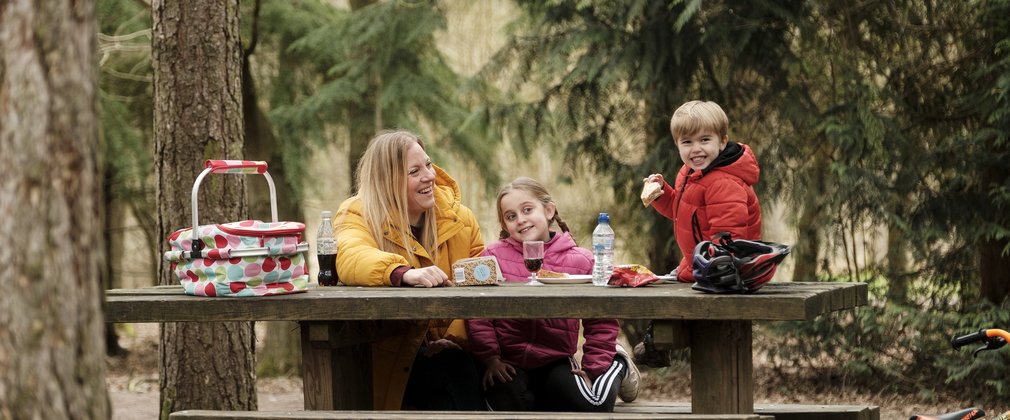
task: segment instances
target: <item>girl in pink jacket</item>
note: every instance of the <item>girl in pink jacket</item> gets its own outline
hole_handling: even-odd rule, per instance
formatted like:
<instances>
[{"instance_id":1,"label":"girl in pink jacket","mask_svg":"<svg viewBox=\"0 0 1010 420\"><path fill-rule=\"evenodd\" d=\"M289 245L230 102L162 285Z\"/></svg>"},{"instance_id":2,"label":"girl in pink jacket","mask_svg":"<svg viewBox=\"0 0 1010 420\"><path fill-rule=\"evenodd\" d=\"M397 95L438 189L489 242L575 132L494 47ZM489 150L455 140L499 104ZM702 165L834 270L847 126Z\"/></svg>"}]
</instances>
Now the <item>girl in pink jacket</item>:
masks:
<instances>
[{"instance_id":1,"label":"girl in pink jacket","mask_svg":"<svg viewBox=\"0 0 1010 420\"><path fill-rule=\"evenodd\" d=\"M467 320L467 328L472 352L485 366L483 382L489 407L496 411L613 411L616 395L628 402L637 396L638 374L625 350L619 349L616 342L620 323L614 319L581 320L585 338L581 368L573 357L577 350L580 319L546 319L484 320ZM504 186L499 192L497 198L499 220L502 227L499 241L487 247L482 255L495 255L507 282L525 282L529 274L523 263L522 242L539 240L544 242L543 267L548 270L573 274L590 274L594 261L591 252L577 246L546 189L534 179L522 177ZM560 233L548 229L555 221L560 228Z\"/></svg>"}]
</instances>

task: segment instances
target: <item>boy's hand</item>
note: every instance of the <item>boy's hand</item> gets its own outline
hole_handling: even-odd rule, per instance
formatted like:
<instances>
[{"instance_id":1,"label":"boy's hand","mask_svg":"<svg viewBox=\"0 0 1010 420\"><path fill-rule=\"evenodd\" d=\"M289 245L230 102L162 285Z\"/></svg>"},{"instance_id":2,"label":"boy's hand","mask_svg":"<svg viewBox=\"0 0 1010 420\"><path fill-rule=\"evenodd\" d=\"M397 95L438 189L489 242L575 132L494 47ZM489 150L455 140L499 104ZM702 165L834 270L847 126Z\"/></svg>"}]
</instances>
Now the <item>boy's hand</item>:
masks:
<instances>
[{"instance_id":1,"label":"boy's hand","mask_svg":"<svg viewBox=\"0 0 1010 420\"><path fill-rule=\"evenodd\" d=\"M510 382L516 374L515 368L510 364L501 360L498 356L486 362L486 370L482 382L483 387L486 391L488 387L493 385L495 380L496 380L502 383Z\"/></svg>"},{"instance_id":2,"label":"boy's hand","mask_svg":"<svg viewBox=\"0 0 1010 420\"><path fill-rule=\"evenodd\" d=\"M644 206L647 207L656 199L663 194L663 178L661 174L653 174L643 180L644 183L641 198Z\"/></svg>"}]
</instances>

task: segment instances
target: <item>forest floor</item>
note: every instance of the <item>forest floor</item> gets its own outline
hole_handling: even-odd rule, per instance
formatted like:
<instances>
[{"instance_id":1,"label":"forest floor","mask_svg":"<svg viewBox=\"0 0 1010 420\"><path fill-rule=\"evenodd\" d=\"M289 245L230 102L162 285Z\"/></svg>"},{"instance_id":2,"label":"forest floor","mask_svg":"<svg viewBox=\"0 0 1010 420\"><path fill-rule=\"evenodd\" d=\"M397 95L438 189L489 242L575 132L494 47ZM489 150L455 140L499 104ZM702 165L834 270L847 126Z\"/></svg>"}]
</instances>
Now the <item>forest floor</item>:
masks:
<instances>
[{"instance_id":1,"label":"forest floor","mask_svg":"<svg viewBox=\"0 0 1010 420\"><path fill-rule=\"evenodd\" d=\"M874 393L853 389L826 389L805 379L783 378L780 374L772 375L771 370L756 356L754 368L756 379L755 403L851 404L881 406L881 419L906 419L912 414L936 414L968 407L972 403L953 399L924 401L914 395L901 395ZM108 357L108 382L114 420L144 420L157 418L159 401L158 384L158 330L156 324L134 324L134 334L120 338L120 343L129 353L123 357ZM668 369L642 369L642 386L638 401L690 401L689 384L690 367L675 365ZM300 410L304 408L300 377L262 378L257 381L259 410ZM685 380L670 380L681 376Z\"/></svg>"}]
</instances>

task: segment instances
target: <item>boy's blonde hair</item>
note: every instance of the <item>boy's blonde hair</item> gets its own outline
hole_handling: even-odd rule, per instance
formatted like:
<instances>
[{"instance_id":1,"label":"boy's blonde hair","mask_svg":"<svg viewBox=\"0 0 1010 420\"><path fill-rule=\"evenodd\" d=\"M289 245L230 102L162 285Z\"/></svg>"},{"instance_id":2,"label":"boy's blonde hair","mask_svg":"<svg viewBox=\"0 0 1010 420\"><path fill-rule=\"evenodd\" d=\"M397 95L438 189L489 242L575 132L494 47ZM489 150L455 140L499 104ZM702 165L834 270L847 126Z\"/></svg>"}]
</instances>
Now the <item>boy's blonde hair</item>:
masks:
<instances>
[{"instance_id":1,"label":"boy's blonde hair","mask_svg":"<svg viewBox=\"0 0 1010 420\"><path fill-rule=\"evenodd\" d=\"M387 229L387 223L401 236L402 243L409 251L412 237L408 213L407 168L406 156L408 148L415 143L424 148L423 143L418 136L406 131L384 131L372 138L357 167L358 196L361 200L363 216L373 237L380 249L386 252L397 253L395 244L385 239L384 233ZM437 261L437 232L435 208L425 210L421 237L417 240L427 250L433 261ZM412 253L407 252L411 260L415 259ZM410 261L417 266L418 261Z\"/></svg>"},{"instance_id":2,"label":"boy's blonde hair","mask_svg":"<svg viewBox=\"0 0 1010 420\"><path fill-rule=\"evenodd\" d=\"M517 190L531 193L544 207L553 202L552 198L544 186L532 178L524 177L520 177L501 187L497 195L496 204L498 217L501 228L499 239L505 239L510 236L505 227L506 225L501 207L501 201L504 196L509 193ZM548 229L551 222L556 222L563 232L569 232L568 226L561 218L555 204L554 217L548 221Z\"/></svg>"},{"instance_id":3,"label":"boy's blonde hair","mask_svg":"<svg viewBox=\"0 0 1010 420\"><path fill-rule=\"evenodd\" d=\"M670 125L672 135L675 140L698 133L703 130L709 130L718 134L721 139L726 138L728 134L728 117L722 108L714 102L694 100L681 105L672 115Z\"/></svg>"}]
</instances>

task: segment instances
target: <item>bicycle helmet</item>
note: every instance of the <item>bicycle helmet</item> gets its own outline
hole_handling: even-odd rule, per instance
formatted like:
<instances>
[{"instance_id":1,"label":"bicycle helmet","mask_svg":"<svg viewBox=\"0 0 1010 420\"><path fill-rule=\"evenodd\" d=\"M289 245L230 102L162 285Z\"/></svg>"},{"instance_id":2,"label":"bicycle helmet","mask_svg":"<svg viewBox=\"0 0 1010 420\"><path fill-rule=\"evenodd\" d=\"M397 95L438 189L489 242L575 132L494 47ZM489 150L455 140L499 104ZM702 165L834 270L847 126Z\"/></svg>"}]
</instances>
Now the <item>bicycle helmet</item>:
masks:
<instances>
[{"instance_id":1,"label":"bicycle helmet","mask_svg":"<svg viewBox=\"0 0 1010 420\"><path fill-rule=\"evenodd\" d=\"M694 275L696 282L692 288L696 290L712 293L752 293L772 279L778 264L790 253L790 247L772 242L745 240L732 240L728 233L723 232L714 236L712 241L703 241L695 247L693 262Z\"/></svg>"}]
</instances>

